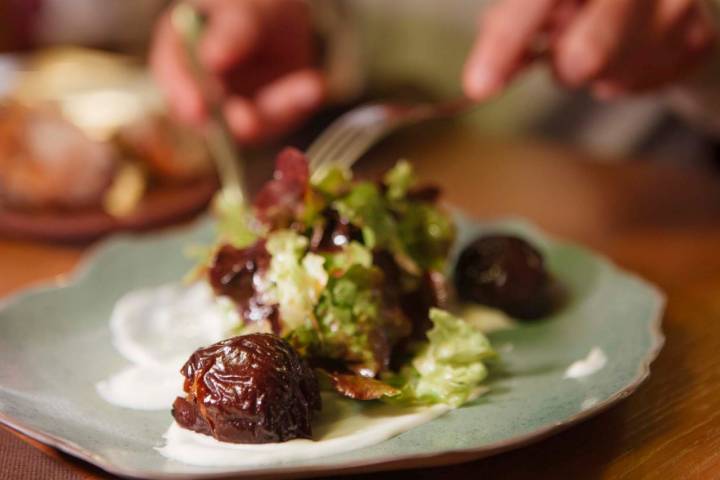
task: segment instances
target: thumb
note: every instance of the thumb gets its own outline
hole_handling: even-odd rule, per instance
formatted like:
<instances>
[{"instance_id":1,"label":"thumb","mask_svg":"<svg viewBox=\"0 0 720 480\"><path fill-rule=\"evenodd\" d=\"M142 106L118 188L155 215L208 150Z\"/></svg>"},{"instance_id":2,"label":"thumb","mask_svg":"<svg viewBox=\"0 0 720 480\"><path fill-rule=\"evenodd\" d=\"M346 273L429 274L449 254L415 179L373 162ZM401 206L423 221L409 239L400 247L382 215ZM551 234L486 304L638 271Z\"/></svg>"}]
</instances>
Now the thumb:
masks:
<instances>
[{"instance_id":1,"label":"thumb","mask_svg":"<svg viewBox=\"0 0 720 480\"><path fill-rule=\"evenodd\" d=\"M525 63L534 40L546 25L558 0L503 0L491 7L482 16L480 30L464 68L463 77L463 87L467 96L478 101L486 99L496 94L505 87Z\"/></svg>"}]
</instances>

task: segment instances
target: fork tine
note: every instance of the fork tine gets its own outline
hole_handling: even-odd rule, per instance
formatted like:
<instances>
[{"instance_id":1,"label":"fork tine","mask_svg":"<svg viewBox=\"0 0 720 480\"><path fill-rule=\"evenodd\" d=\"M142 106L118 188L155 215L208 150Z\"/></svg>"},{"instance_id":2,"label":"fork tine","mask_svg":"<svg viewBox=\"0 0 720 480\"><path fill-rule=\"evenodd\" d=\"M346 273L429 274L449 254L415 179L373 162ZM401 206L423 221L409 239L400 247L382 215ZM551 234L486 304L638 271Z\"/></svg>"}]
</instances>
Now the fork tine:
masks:
<instances>
[{"instance_id":1,"label":"fork tine","mask_svg":"<svg viewBox=\"0 0 720 480\"><path fill-rule=\"evenodd\" d=\"M336 142L328 149L326 151L325 155L319 158L316 166L316 170L324 169L329 165L337 163L337 159L342 156L343 150L354 142L354 136L358 132L354 130L348 130L342 140Z\"/></svg>"},{"instance_id":2,"label":"fork tine","mask_svg":"<svg viewBox=\"0 0 720 480\"><path fill-rule=\"evenodd\" d=\"M389 133L388 126L384 123L380 123L375 125L365 127L361 126L353 126L354 135L346 137L346 141L341 144L336 144L334 149L325 157L317 165L319 169L332 164L348 169L380 138Z\"/></svg>"},{"instance_id":3,"label":"fork tine","mask_svg":"<svg viewBox=\"0 0 720 480\"><path fill-rule=\"evenodd\" d=\"M323 168L329 164L335 164L349 168L357 159L361 155L379 138L390 132L385 121L374 125L348 125L342 140L338 139L324 151L320 158L317 158L314 166L318 169Z\"/></svg>"},{"instance_id":4,"label":"fork tine","mask_svg":"<svg viewBox=\"0 0 720 480\"><path fill-rule=\"evenodd\" d=\"M370 126L351 124L347 124L342 132L342 138L339 134L333 141L332 144L323 149L323 153L315 159L314 167L317 169L323 168L329 164L336 163L341 163L340 160L346 156L346 150L358 144L365 144L369 141L368 137L375 136L379 131L383 130L384 125L380 124Z\"/></svg>"},{"instance_id":5,"label":"fork tine","mask_svg":"<svg viewBox=\"0 0 720 480\"><path fill-rule=\"evenodd\" d=\"M424 104L408 105L393 103L377 103L359 107L344 114L334 121L322 135L308 148L307 153L310 160L310 169L314 174L330 165L334 164L348 169L377 141L401 127L430 119L451 116L468 111L473 104L466 99L457 99L452 101L433 104Z\"/></svg>"},{"instance_id":6,"label":"fork tine","mask_svg":"<svg viewBox=\"0 0 720 480\"><path fill-rule=\"evenodd\" d=\"M358 134L358 128L352 125L348 125L335 130L332 135L323 139L323 142L318 144L318 148L308 151L308 155L310 159L311 170L316 170L326 163L332 161L334 156L340 151L344 145L351 141L353 137Z\"/></svg>"},{"instance_id":7,"label":"fork tine","mask_svg":"<svg viewBox=\"0 0 720 480\"><path fill-rule=\"evenodd\" d=\"M320 159L324 160L328 153L328 149L336 143L340 137L344 138L346 134L346 129L361 127L364 128L374 124L383 120L385 116L385 109L382 105L372 104L347 112L334 121L307 150L307 154L310 159L310 166L312 171L319 167Z\"/></svg>"},{"instance_id":8,"label":"fork tine","mask_svg":"<svg viewBox=\"0 0 720 480\"><path fill-rule=\"evenodd\" d=\"M386 133L389 133L383 128L377 128L370 131L365 131L363 135L356 137L351 144L346 145L341 155L337 158L336 162L341 168L350 169L356 161L362 157L370 148L374 144Z\"/></svg>"},{"instance_id":9,"label":"fork tine","mask_svg":"<svg viewBox=\"0 0 720 480\"><path fill-rule=\"evenodd\" d=\"M326 155L326 152L332 145L346 134L345 122L336 121L327 128L311 145L306 152L310 160L311 168L315 167L318 160Z\"/></svg>"},{"instance_id":10,"label":"fork tine","mask_svg":"<svg viewBox=\"0 0 720 480\"><path fill-rule=\"evenodd\" d=\"M348 129L354 126L353 118L355 112L352 111L342 116L331 124L313 143L307 150L307 154L310 158L311 164L311 168L316 166L317 159L325 157L328 149L332 147L336 142L345 137L348 133Z\"/></svg>"},{"instance_id":11,"label":"fork tine","mask_svg":"<svg viewBox=\"0 0 720 480\"><path fill-rule=\"evenodd\" d=\"M317 168L313 171L313 180L320 180L324 172L329 168L335 166L342 168L346 165L351 166L361 153L365 152L371 143L368 140L363 128L354 129L355 135L348 138L348 142L339 145L318 163Z\"/></svg>"}]
</instances>

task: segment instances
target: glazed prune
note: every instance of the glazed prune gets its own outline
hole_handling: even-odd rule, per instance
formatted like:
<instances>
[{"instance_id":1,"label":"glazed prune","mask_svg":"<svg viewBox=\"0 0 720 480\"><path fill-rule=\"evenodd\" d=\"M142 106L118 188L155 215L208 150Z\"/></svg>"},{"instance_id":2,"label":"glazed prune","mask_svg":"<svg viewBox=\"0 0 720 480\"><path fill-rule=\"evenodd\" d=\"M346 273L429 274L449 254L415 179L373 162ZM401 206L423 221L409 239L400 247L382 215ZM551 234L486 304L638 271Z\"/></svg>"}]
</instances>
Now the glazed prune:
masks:
<instances>
[{"instance_id":1,"label":"glazed prune","mask_svg":"<svg viewBox=\"0 0 720 480\"><path fill-rule=\"evenodd\" d=\"M261 291L258 287L270 265L271 257L265 246L264 242L259 242L241 250L230 245L224 245L219 248L208 271L208 279L216 295L229 297L236 306L245 324L249 324L267 321L271 326L274 333L278 334L281 330L277 306L265 303Z\"/></svg>"},{"instance_id":2,"label":"glazed prune","mask_svg":"<svg viewBox=\"0 0 720 480\"><path fill-rule=\"evenodd\" d=\"M479 237L462 251L456 266L455 283L458 295L463 300L470 301L501 309L510 315L522 319L531 319L546 315L554 307L553 280L544 267L544 261L541 253L523 239L514 236L498 235Z\"/></svg>"},{"instance_id":3,"label":"glazed prune","mask_svg":"<svg viewBox=\"0 0 720 480\"><path fill-rule=\"evenodd\" d=\"M173 416L180 426L201 433L212 436L221 441L237 443L261 443L282 442L297 438L310 438L312 415L322 407L317 379L314 372L285 340L270 334L251 334L228 339L197 350L180 370L185 377L184 388L186 394L185 398L178 397L173 406Z\"/></svg>"}]
</instances>

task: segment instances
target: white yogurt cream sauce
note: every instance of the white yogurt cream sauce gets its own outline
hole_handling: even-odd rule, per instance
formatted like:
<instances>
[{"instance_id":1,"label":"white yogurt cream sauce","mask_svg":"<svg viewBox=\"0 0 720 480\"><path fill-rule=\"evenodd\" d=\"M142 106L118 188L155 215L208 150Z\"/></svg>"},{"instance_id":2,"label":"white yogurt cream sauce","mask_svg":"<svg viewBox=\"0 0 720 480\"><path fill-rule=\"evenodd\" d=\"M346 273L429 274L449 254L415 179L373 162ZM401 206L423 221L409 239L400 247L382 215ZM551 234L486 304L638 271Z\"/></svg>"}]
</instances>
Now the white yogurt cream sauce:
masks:
<instances>
[{"instance_id":1,"label":"white yogurt cream sauce","mask_svg":"<svg viewBox=\"0 0 720 480\"><path fill-rule=\"evenodd\" d=\"M607 362L607 358L603 350L598 347L593 347L586 358L575 361L565 370L564 378L571 379L580 379L591 375L602 369Z\"/></svg>"},{"instance_id":2,"label":"white yogurt cream sauce","mask_svg":"<svg viewBox=\"0 0 720 480\"><path fill-rule=\"evenodd\" d=\"M323 409L313 425L313 440L297 439L282 443L254 444L236 444L219 441L209 436L199 434L180 427L174 422L164 436L166 444L156 450L166 457L183 462L206 466L251 466L284 463L293 461L314 459L374 445L427 422L447 412L451 408L445 405L417 408L404 408L372 402L367 406L331 393L323 393Z\"/></svg>"},{"instance_id":3,"label":"white yogurt cream sauce","mask_svg":"<svg viewBox=\"0 0 720 480\"><path fill-rule=\"evenodd\" d=\"M194 350L231 336L233 327L240 321L230 303L215 297L207 284L200 282L189 286L175 284L130 292L117 302L110 323L114 347L133 365L96 384L98 395L115 406L141 410L162 410L169 411L175 398L182 395L183 376L178 371ZM208 466L249 466L274 464L322 457L376 444L429 421L447 412L451 408L445 405L417 408L405 408L372 402L364 403L341 398L334 394L323 393L323 409L313 424L313 440L293 440L288 442L255 445L220 442L211 437L184 429L173 422L164 436L166 445L156 448L163 456L189 464Z\"/></svg>"},{"instance_id":4,"label":"white yogurt cream sauce","mask_svg":"<svg viewBox=\"0 0 720 480\"><path fill-rule=\"evenodd\" d=\"M110 326L114 347L133 365L97 384L96 388L100 396L114 405L141 410L168 410L176 397L182 394L183 377L178 371L196 348L217 342L230 335L231 329L239 321L235 310L221 299L217 301L208 285L200 282L189 286L175 284L128 293L118 301L111 316Z\"/></svg>"}]
</instances>

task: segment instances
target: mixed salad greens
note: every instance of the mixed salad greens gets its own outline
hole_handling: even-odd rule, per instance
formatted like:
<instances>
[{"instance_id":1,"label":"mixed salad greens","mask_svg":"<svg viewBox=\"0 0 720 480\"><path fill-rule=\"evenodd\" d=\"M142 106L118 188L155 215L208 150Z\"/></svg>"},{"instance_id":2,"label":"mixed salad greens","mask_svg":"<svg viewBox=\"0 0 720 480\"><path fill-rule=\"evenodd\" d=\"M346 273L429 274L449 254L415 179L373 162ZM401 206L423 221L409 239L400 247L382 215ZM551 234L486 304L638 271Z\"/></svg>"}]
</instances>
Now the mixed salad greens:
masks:
<instances>
[{"instance_id":1,"label":"mixed salad greens","mask_svg":"<svg viewBox=\"0 0 720 480\"><path fill-rule=\"evenodd\" d=\"M218 241L206 257L199 274L210 283L218 296L230 298L240 314L237 335L262 332L272 333L285 339L312 367L321 372L320 382L346 396L361 400L377 399L406 404L444 403L457 407L475 396L488 372L483 362L495 354L483 332L447 311L451 296L446 277L448 258L456 233L452 218L438 203L439 189L418 186L411 165L401 160L379 182L354 181L350 172L334 167L310 176L307 159L298 150L287 148L278 155L274 177L258 192L252 205L219 203Z\"/></svg>"}]
</instances>

